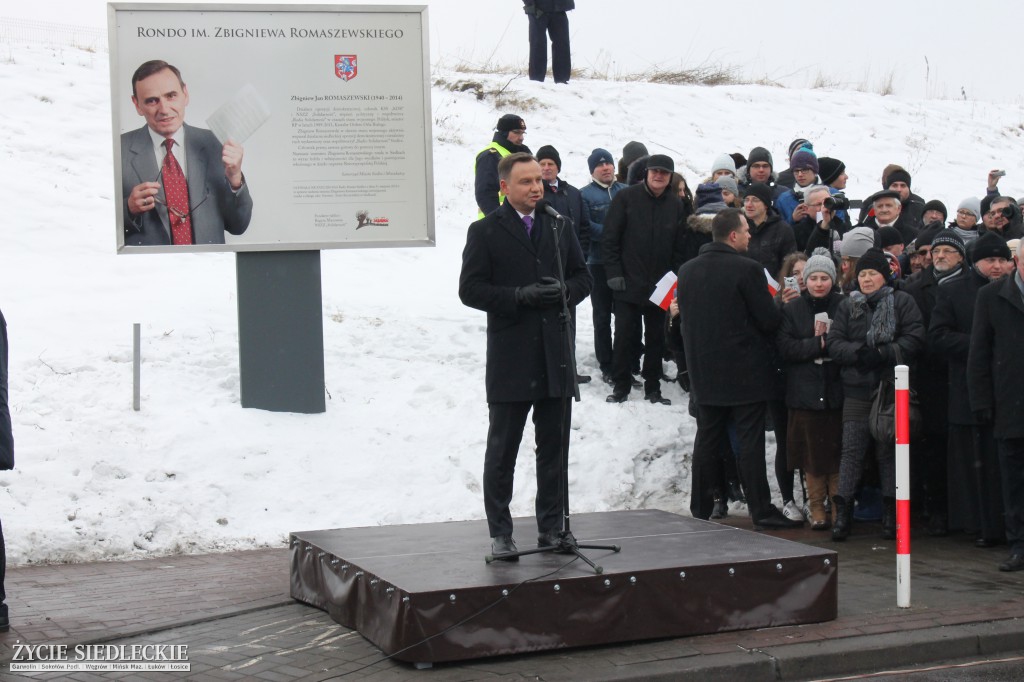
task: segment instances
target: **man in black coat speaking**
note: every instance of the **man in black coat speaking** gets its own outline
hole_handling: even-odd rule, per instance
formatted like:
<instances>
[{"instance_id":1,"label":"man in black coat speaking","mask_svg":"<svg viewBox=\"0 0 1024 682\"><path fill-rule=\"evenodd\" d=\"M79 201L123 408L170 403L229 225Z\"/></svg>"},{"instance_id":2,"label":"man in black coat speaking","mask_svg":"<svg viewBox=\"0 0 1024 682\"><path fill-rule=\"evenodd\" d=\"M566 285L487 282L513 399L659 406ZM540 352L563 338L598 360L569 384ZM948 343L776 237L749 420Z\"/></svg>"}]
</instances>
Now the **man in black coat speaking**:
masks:
<instances>
[{"instance_id":1,"label":"man in black coat speaking","mask_svg":"<svg viewBox=\"0 0 1024 682\"><path fill-rule=\"evenodd\" d=\"M692 398L697 404L697 433L694 446L691 491L691 512L695 518L708 519L713 509L713 460L730 447L726 427L734 423L739 444L737 463L755 529L796 527L803 524L787 519L771 502L765 463L765 421L766 401L773 397L775 364L772 349L772 337L782 320L768 288L761 264L743 255L750 240L749 226L741 209L727 209L716 216L712 223L713 242L702 247L699 255L679 268L677 290L687 369L689 373Z\"/></svg>"},{"instance_id":2,"label":"man in black coat speaking","mask_svg":"<svg viewBox=\"0 0 1024 682\"><path fill-rule=\"evenodd\" d=\"M536 438L537 516L539 547L558 545L561 526L560 453L568 448L571 411L575 362L559 320L564 295L572 308L589 295L592 283L579 242L571 229L561 230L557 250L552 219L535 208L545 193L539 164L530 153L514 153L502 159L498 165L499 183L506 200L497 210L469 226L458 293L464 305L487 312L486 394L489 407L489 428L485 453L483 487L485 507L494 556L516 551L510 508L516 459L527 416L532 408ZM564 267L565 288L558 282L558 258Z\"/></svg>"}]
</instances>

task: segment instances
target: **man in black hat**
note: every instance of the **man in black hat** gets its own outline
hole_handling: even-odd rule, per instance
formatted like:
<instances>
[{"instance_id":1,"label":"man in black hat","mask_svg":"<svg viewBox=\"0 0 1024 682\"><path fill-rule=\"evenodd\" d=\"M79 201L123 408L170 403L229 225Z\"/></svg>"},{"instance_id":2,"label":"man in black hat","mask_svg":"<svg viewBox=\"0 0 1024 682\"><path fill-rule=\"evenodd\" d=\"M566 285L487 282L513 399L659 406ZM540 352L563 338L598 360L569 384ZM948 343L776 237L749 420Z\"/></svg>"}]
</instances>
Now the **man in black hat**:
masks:
<instances>
[{"instance_id":1,"label":"man in black hat","mask_svg":"<svg viewBox=\"0 0 1024 682\"><path fill-rule=\"evenodd\" d=\"M968 394L973 415L979 424L991 424L998 454L1005 525L1005 539L1010 546L1010 556L998 566L1001 571L1024 571L1024 393L1021 389L1021 378L1024 374L1024 281L1024 259L1018 256L1014 273L982 287L977 293L966 367ZM981 250L976 257L987 253Z\"/></svg>"},{"instance_id":2,"label":"man in black hat","mask_svg":"<svg viewBox=\"0 0 1024 682\"><path fill-rule=\"evenodd\" d=\"M668 189L675 163L667 155L655 154L648 158L645 180L615 194L605 222L604 235L604 258L608 286L613 291L615 322L612 375L614 389L607 402L621 403L626 401L632 385L631 362L631 329L643 319L645 354L641 373L644 380L645 399L656 404L671 404L661 393L662 361L665 351L665 310L649 300L657 284L666 273L676 271L683 262L686 244L685 225L687 213L682 201Z\"/></svg>"},{"instance_id":3,"label":"man in black hat","mask_svg":"<svg viewBox=\"0 0 1024 682\"><path fill-rule=\"evenodd\" d=\"M774 276L779 272L783 259L797 249L793 228L783 220L773 206L771 189L763 183L754 183L748 187L743 206L744 212L750 226L750 242L744 254L757 261Z\"/></svg>"},{"instance_id":4,"label":"man in black hat","mask_svg":"<svg viewBox=\"0 0 1024 682\"><path fill-rule=\"evenodd\" d=\"M475 195L478 207L478 220L496 209L504 200L498 176L498 164L501 159L515 152L531 152L524 144L526 129L525 121L519 116L514 114L505 114L499 118L491 143L477 155L474 168L475 178Z\"/></svg>"},{"instance_id":5,"label":"man in black hat","mask_svg":"<svg viewBox=\"0 0 1024 682\"><path fill-rule=\"evenodd\" d=\"M551 44L553 77L556 83L568 83L571 73L570 33L567 12L575 8L574 0L524 0L524 11L528 16L530 49L529 76L532 81L544 82L547 69L547 39L550 35Z\"/></svg>"},{"instance_id":6,"label":"man in black hat","mask_svg":"<svg viewBox=\"0 0 1024 682\"><path fill-rule=\"evenodd\" d=\"M860 223L873 228L887 227L885 226L895 227L903 237L904 243L909 244L917 235L920 230L919 217L915 219L911 215L903 213L904 205L901 201L900 191L893 189L887 189L876 193L864 201L864 207L870 207L870 213Z\"/></svg>"},{"instance_id":7,"label":"man in black hat","mask_svg":"<svg viewBox=\"0 0 1024 682\"><path fill-rule=\"evenodd\" d=\"M539 148L535 156L540 165L544 187L544 197L556 211L567 219L580 244L584 257L589 253L591 224L580 190L560 178L561 159L557 149L550 145L545 145ZM591 375L577 374L578 383L589 383L592 379ZM575 310L572 310L572 332L574 340L576 327Z\"/></svg>"},{"instance_id":8,"label":"man in black hat","mask_svg":"<svg viewBox=\"0 0 1024 682\"><path fill-rule=\"evenodd\" d=\"M930 344L912 367L911 382L921 401L923 420L923 436L912 442L911 477L917 492L922 492L929 518L929 532L934 535L944 535L947 530L947 471L948 411L949 359ZM937 250L931 265L908 278L902 288L914 298L921 313L924 326L929 326L936 303L941 282L961 277L964 248L962 240L950 230L926 230L915 239L919 246ZM897 241L902 245L900 235L892 228L882 228L875 232L882 244ZM925 245L925 240L935 240Z\"/></svg>"}]
</instances>

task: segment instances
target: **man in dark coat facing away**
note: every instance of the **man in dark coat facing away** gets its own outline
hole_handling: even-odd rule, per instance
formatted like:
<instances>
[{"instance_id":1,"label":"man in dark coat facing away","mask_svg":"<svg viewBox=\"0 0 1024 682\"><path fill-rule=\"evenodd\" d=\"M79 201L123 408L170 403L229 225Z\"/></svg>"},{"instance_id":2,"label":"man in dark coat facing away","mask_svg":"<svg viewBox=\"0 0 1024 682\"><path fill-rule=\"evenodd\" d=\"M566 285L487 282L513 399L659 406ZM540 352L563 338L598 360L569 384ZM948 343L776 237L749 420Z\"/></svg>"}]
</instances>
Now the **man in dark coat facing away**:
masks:
<instances>
[{"instance_id":1,"label":"man in dark coat facing away","mask_svg":"<svg viewBox=\"0 0 1024 682\"><path fill-rule=\"evenodd\" d=\"M764 432L766 401L773 397L774 377L772 338L782 319L768 289L761 264L744 256L750 237L748 223L741 209L728 209L715 216L712 225L713 242L702 247L700 254L680 268L677 288L687 369L689 373L692 398L696 401L698 429L694 445L690 510L695 518L708 519L713 509L712 460L729 447L727 425L734 423L739 446L737 462L755 529L799 527L801 522L788 520L772 503L766 472Z\"/></svg>"},{"instance_id":2,"label":"man in dark coat facing away","mask_svg":"<svg viewBox=\"0 0 1024 682\"><path fill-rule=\"evenodd\" d=\"M1000 465L1005 513L1006 539L1010 547L1010 556L998 566L1001 571L1024 571L1024 391L1021 384L1024 376L1024 281L1024 259L1018 254L1016 271L1011 275L984 286L978 291L967 363L968 390L971 407L978 421L993 424Z\"/></svg>"},{"instance_id":3,"label":"man in dark coat facing away","mask_svg":"<svg viewBox=\"0 0 1024 682\"><path fill-rule=\"evenodd\" d=\"M14 468L14 448L12 428L8 397L8 352L6 322L1 310L0 312L0 470L9 470ZM0 632L7 632L10 626L4 586L6 563L6 555L2 527L0 525Z\"/></svg>"},{"instance_id":4,"label":"man in dark coat facing away","mask_svg":"<svg viewBox=\"0 0 1024 682\"><path fill-rule=\"evenodd\" d=\"M465 305L487 312L486 394L489 407L489 427L484 465L483 493L494 556L516 551L510 508L516 459L527 416L532 408L536 437L536 451L538 547L558 545L563 506L560 494L560 454L568 445L573 387L574 357L560 327L563 295L571 308L587 297L593 284L579 243L572 229L561 231L557 252L552 219L535 209L544 192L540 166L532 155L517 152L501 160L498 167L501 190L507 199L498 209L469 226L459 286L459 297ZM558 258L563 262L565 287L558 282Z\"/></svg>"}]
</instances>

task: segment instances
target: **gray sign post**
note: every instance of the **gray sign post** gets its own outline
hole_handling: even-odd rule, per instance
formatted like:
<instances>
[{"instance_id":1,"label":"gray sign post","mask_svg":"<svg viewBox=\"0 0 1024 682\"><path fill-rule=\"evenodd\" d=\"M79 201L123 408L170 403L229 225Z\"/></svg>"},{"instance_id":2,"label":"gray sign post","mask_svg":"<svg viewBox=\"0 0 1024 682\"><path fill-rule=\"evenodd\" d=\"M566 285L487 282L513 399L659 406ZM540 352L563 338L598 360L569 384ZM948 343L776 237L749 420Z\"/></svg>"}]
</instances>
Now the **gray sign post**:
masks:
<instances>
[{"instance_id":1,"label":"gray sign post","mask_svg":"<svg viewBox=\"0 0 1024 682\"><path fill-rule=\"evenodd\" d=\"M236 254L241 407L283 412L321 413L326 411L320 251L279 251L275 252L244 252Z\"/></svg>"}]
</instances>

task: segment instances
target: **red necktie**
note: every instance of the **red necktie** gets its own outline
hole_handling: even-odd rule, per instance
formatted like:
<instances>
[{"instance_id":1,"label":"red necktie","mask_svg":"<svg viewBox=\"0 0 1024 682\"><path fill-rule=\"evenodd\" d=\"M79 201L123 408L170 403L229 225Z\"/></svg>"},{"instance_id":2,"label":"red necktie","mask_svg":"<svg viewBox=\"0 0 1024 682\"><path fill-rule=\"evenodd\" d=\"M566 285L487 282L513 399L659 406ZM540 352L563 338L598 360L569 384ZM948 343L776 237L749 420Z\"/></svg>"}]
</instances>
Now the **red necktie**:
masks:
<instances>
[{"instance_id":1,"label":"red necktie","mask_svg":"<svg viewBox=\"0 0 1024 682\"><path fill-rule=\"evenodd\" d=\"M172 241L173 245L188 245L193 244L189 207L189 200L187 183L181 168L172 152L173 139L166 139L164 143L167 148L162 173L165 196L171 230Z\"/></svg>"}]
</instances>

